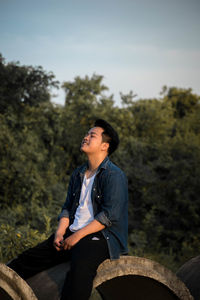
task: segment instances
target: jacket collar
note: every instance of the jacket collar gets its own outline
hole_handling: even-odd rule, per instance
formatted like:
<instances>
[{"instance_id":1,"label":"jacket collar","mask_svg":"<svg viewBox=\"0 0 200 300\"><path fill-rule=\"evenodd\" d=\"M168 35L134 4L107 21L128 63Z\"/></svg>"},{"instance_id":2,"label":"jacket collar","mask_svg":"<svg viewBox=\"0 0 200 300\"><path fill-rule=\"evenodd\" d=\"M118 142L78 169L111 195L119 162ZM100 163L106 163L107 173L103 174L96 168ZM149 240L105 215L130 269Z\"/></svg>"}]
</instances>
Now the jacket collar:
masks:
<instances>
[{"instance_id":1,"label":"jacket collar","mask_svg":"<svg viewBox=\"0 0 200 300\"><path fill-rule=\"evenodd\" d=\"M97 174L99 173L101 169L106 169L109 162L110 161L108 155L102 162L99 166L97 170ZM88 162L87 162L81 167L80 168L79 172L81 176L85 176L84 175L88 167Z\"/></svg>"}]
</instances>

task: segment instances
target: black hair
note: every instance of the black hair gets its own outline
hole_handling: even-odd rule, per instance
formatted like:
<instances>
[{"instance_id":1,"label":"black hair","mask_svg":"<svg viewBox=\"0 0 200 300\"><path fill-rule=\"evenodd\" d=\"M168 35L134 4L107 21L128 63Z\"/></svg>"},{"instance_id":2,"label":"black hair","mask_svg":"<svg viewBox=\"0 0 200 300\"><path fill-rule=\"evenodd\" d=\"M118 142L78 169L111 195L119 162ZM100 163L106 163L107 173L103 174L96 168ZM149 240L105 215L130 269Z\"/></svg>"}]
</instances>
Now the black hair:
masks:
<instances>
[{"instance_id":1,"label":"black hair","mask_svg":"<svg viewBox=\"0 0 200 300\"><path fill-rule=\"evenodd\" d=\"M109 155L111 155L117 148L119 144L119 138L117 133L109 123L102 119L99 119L95 121L94 127L100 127L104 130L102 134L102 137L103 141L109 143L108 154Z\"/></svg>"}]
</instances>

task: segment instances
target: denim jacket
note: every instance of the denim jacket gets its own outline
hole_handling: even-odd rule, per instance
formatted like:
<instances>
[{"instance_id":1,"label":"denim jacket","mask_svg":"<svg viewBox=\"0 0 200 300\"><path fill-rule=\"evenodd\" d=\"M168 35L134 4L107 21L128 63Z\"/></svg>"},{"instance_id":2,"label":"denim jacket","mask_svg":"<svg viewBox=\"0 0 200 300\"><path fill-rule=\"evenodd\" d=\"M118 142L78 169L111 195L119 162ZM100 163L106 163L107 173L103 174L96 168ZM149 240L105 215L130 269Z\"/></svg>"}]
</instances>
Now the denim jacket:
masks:
<instances>
[{"instance_id":1,"label":"denim jacket","mask_svg":"<svg viewBox=\"0 0 200 300\"><path fill-rule=\"evenodd\" d=\"M98 168L91 191L91 197L93 206L94 218L105 226L102 232L107 242L111 261L112 259L118 259L120 255L125 255L128 251L127 247L128 229L128 189L126 175L106 157ZM78 207L82 184L85 172L88 166L87 163L74 171L70 179L66 201L58 218L59 219L63 217L69 217L70 223L71 225L74 220L77 207Z\"/></svg>"}]
</instances>

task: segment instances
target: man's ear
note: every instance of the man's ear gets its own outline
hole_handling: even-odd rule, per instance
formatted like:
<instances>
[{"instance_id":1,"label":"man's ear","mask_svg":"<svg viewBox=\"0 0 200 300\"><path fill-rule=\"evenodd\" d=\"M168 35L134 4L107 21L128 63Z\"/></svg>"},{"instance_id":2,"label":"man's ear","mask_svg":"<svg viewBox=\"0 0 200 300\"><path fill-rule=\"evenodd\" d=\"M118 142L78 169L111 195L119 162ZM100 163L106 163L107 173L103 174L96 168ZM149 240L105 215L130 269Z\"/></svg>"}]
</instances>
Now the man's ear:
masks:
<instances>
[{"instance_id":1,"label":"man's ear","mask_svg":"<svg viewBox=\"0 0 200 300\"><path fill-rule=\"evenodd\" d=\"M103 151L107 151L108 152L109 147L109 143L105 142L103 142L102 145L102 149Z\"/></svg>"}]
</instances>

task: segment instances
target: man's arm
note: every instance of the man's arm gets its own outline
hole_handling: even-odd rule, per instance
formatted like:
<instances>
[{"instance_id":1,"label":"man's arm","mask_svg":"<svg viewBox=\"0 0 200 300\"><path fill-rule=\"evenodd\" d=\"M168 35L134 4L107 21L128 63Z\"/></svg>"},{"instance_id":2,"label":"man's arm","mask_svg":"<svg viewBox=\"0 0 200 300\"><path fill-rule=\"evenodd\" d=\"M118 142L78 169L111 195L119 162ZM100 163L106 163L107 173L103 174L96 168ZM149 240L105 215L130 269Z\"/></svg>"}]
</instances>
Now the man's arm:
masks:
<instances>
[{"instance_id":1,"label":"man's arm","mask_svg":"<svg viewBox=\"0 0 200 300\"><path fill-rule=\"evenodd\" d=\"M63 243L64 239L63 237L66 232L66 231L69 226L69 211L68 211L71 205L72 197L72 188L74 179L74 175L75 173L74 171L70 179L67 193L67 197L65 202L62 208L62 210L58 217L59 224L58 225L57 230L56 230L53 244L57 251L60 251L63 247Z\"/></svg>"},{"instance_id":2,"label":"man's arm","mask_svg":"<svg viewBox=\"0 0 200 300\"><path fill-rule=\"evenodd\" d=\"M63 237L69 225L69 218L63 217L62 217L59 222L58 227L55 233L54 243L53 243L55 248L56 248L57 251L60 251L63 246L63 241L64 241Z\"/></svg>"},{"instance_id":3,"label":"man's arm","mask_svg":"<svg viewBox=\"0 0 200 300\"><path fill-rule=\"evenodd\" d=\"M92 233L94 233L100 231L106 227L98 221L97 220L93 220L93 221L84 227L80 229L64 240L63 245L64 250L70 250L75 244L79 242L79 240L88 235Z\"/></svg>"},{"instance_id":4,"label":"man's arm","mask_svg":"<svg viewBox=\"0 0 200 300\"><path fill-rule=\"evenodd\" d=\"M65 218L69 218L69 211L72 204L73 198L72 194L73 186L74 179L75 173L76 170L75 170L72 175L70 179L67 192L67 196L64 204L62 208L61 212L58 217L58 221L60 221L63 217Z\"/></svg>"},{"instance_id":5,"label":"man's arm","mask_svg":"<svg viewBox=\"0 0 200 300\"><path fill-rule=\"evenodd\" d=\"M128 211L128 190L127 179L125 175L122 171L117 171L119 172L111 172L104 182L102 191L103 197L103 198L101 202L101 209L97 215L95 216L95 220L99 221L99 222L107 227L109 227L113 224L119 221L124 211Z\"/></svg>"}]
</instances>

